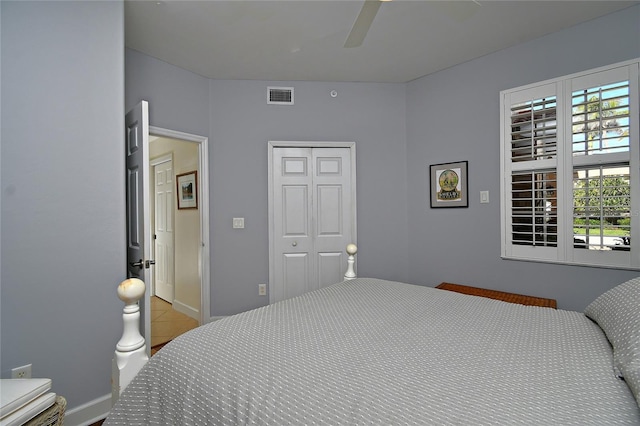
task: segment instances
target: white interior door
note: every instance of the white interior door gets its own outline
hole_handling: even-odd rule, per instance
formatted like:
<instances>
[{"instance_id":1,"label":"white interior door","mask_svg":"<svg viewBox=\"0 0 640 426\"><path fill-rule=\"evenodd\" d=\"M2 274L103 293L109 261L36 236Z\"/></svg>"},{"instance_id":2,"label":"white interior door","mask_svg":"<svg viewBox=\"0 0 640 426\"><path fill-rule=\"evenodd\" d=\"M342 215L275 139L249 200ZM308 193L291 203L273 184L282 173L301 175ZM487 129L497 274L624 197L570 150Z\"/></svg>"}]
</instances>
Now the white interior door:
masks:
<instances>
[{"instance_id":1,"label":"white interior door","mask_svg":"<svg viewBox=\"0 0 640 426\"><path fill-rule=\"evenodd\" d=\"M127 276L141 279L146 284L146 290L140 307L142 320L141 331L147 343L147 356L150 351L150 279L149 266L154 263L150 258L151 242L150 238L149 197L149 140L148 105L147 101L143 101L125 115L126 161L126 188L127 226Z\"/></svg>"},{"instance_id":2,"label":"white interior door","mask_svg":"<svg viewBox=\"0 0 640 426\"><path fill-rule=\"evenodd\" d=\"M314 281L317 279L317 289L343 281L347 263L346 245L355 241L352 232L352 225L355 221L355 200L352 196L352 187L356 184L351 182L351 171L350 150L346 148L312 148L313 180L313 215L312 219L314 243L315 273Z\"/></svg>"},{"instance_id":3,"label":"white interior door","mask_svg":"<svg viewBox=\"0 0 640 426\"><path fill-rule=\"evenodd\" d=\"M348 243L356 242L355 223L356 213L355 198L355 147L296 147L273 147L270 156L270 199L271 243L270 301L275 302L342 281L347 266L345 248Z\"/></svg>"},{"instance_id":4,"label":"white interior door","mask_svg":"<svg viewBox=\"0 0 640 426\"><path fill-rule=\"evenodd\" d=\"M273 267L275 271L275 281L269 284L274 302L299 295L312 290L317 287L317 283L313 279L313 255L312 210L313 178L311 148L274 148L273 153L273 165L274 229L275 239L274 243L275 261Z\"/></svg>"},{"instance_id":5,"label":"white interior door","mask_svg":"<svg viewBox=\"0 0 640 426\"><path fill-rule=\"evenodd\" d=\"M173 167L173 161L169 159L154 166L154 220L154 258L156 262L154 272L155 295L170 303L174 301L175 288L174 284L175 271L174 248L174 209L175 185Z\"/></svg>"}]
</instances>

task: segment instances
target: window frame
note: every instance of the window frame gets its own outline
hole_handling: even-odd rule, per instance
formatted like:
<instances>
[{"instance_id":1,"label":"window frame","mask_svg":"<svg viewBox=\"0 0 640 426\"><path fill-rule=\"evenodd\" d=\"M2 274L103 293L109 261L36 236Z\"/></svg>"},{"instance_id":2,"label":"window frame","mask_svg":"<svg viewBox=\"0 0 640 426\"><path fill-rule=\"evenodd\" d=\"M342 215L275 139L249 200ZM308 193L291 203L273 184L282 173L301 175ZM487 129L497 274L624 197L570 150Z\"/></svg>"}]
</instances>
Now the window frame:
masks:
<instances>
[{"instance_id":1,"label":"window frame","mask_svg":"<svg viewBox=\"0 0 640 426\"><path fill-rule=\"evenodd\" d=\"M640 127L639 123L640 89L640 59L635 59L501 91L500 96L500 177L501 211L501 257L505 259L636 270L640 269ZM630 219L630 247L629 251L613 250L592 250L574 247L573 217L574 211L573 189L574 169L587 166L611 165L615 163L628 164L631 190ZM629 152L597 154L581 156L573 156L572 105L572 96L575 91L611 83L620 76L629 83ZM535 245L536 236L534 231L531 244L518 244L513 241L513 201L512 174L522 172L545 173L556 172L557 222L557 243L547 245ZM531 160L512 161L512 108L529 100L545 99L555 95L556 115L556 148L555 158L538 159L534 155ZM531 227L535 227L535 213L532 217Z\"/></svg>"}]
</instances>

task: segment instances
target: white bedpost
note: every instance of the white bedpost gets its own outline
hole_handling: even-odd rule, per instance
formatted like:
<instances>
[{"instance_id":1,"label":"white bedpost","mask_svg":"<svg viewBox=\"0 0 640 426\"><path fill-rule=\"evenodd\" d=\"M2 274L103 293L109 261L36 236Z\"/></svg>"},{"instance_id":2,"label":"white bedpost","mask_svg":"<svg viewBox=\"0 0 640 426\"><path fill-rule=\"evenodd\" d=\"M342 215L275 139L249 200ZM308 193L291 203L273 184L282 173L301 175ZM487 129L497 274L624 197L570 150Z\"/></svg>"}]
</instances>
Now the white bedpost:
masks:
<instances>
[{"instance_id":1,"label":"white bedpost","mask_svg":"<svg viewBox=\"0 0 640 426\"><path fill-rule=\"evenodd\" d=\"M351 243L346 246L346 251L349 256L347 261L348 265L347 270L344 276L344 280L351 280L356 278L356 274L354 270L355 256L357 252L357 247L355 244Z\"/></svg>"},{"instance_id":2,"label":"white bedpost","mask_svg":"<svg viewBox=\"0 0 640 426\"><path fill-rule=\"evenodd\" d=\"M145 341L144 337L140 334L140 308L138 302L144 294L145 290L145 286L144 282L136 278L130 278L121 282L117 290L118 296L125 304L123 311L123 315L124 329L123 334L116 346L115 356L112 362L112 405L116 402L121 393L144 365L148 361L148 357L146 353Z\"/></svg>"}]
</instances>

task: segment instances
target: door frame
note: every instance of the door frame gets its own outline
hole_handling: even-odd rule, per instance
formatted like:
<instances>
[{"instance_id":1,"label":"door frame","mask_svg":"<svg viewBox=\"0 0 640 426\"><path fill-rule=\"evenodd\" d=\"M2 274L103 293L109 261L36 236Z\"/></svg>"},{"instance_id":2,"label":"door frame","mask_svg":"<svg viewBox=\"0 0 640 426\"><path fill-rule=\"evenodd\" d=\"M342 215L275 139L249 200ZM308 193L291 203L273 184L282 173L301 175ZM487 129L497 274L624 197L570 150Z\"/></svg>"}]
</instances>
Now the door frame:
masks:
<instances>
[{"instance_id":1,"label":"door frame","mask_svg":"<svg viewBox=\"0 0 640 426\"><path fill-rule=\"evenodd\" d=\"M208 137L206 137L172 130L149 125L149 134L152 135L177 139L198 144L198 152L199 156L198 163L200 179L198 184L199 190L199 197L198 208L200 219L201 240L199 261L200 269L200 287L201 291L200 304L200 325L210 322L210 247L209 216L209 182Z\"/></svg>"},{"instance_id":2,"label":"door frame","mask_svg":"<svg viewBox=\"0 0 640 426\"><path fill-rule=\"evenodd\" d=\"M274 224L273 187L273 149L293 147L300 148L350 148L351 176L351 181L354 188L351 193L351 202L353 207L352 211L351 224L353 239L353 243L357 243L357 208L356 185L356 142L308 141L268 141L268 216L269 224L268 228L269 232L269 303L275 303L273 287L275 280L275 271L274 264L275 260L274 239Z\"/></svg>"}]
</instances>

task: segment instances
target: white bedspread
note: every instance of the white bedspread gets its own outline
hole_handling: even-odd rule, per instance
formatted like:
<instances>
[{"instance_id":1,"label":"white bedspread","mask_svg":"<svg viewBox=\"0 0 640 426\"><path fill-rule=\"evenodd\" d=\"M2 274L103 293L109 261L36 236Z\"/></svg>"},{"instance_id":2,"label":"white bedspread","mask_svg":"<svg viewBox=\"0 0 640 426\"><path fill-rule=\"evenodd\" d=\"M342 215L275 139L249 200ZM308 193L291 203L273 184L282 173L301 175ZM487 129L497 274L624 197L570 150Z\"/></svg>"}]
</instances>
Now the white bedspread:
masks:
<instances>
[{"instance_id":1,"label":"white bedspread","mask_svg":"<svg viewBox=\"0 0 640 426\"><path fill-rule=\"evenodd\" d=\"M425 287L373 279L361 278L211 323L179 337L156 354L126 389L104 424L225 425L258 424L281 425L400 425L407 424L430 425L571 425L640 424L640 411L627 385L613 374L611 347L599 327L581 313L518 305Z\"/></svg>"}]
</instances>

